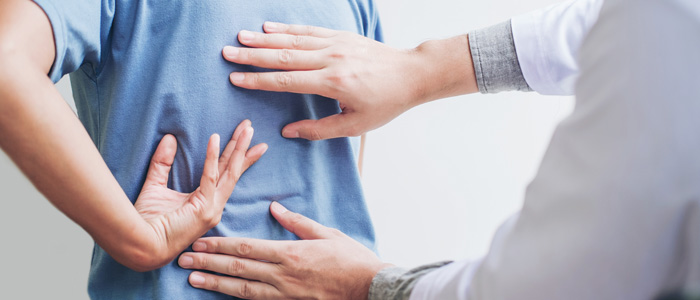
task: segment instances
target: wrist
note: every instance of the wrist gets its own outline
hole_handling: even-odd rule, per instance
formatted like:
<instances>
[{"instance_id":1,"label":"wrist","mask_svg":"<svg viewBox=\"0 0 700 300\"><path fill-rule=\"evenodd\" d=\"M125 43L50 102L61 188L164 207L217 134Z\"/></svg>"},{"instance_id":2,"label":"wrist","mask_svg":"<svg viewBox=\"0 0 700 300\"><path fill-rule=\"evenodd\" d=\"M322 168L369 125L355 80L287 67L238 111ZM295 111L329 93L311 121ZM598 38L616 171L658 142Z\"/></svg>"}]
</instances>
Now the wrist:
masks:
<instances>
[{"instance_id":1,"label":"wrist","mask_svg":"<svg viewBox=\"0 0 700 300\"><path fill-rule=\"evenodd\" d=\"M478 88L467 35L459 35L448 39L427 41L412 50L413 59L412 73L417 75L418 79L413 88L412 106L416 106L424 103L443 98L478 92Z\"/></svg>"}]
</instances>

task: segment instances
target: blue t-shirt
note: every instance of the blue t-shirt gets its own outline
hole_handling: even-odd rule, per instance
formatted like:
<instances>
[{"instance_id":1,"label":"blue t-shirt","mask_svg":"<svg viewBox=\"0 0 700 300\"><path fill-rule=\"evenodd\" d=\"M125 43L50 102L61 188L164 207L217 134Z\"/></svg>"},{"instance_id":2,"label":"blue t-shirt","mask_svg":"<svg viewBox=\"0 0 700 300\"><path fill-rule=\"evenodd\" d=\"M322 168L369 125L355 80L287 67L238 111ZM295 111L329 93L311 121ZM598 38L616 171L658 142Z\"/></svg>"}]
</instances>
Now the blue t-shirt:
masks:
<instances>
[{"instance_id":1,"label":"blue t-shirt","mask_svg":"<svg viewBox=\"0 0 700 300\"><path fill-rule=\"evenodd\" d=\"M343 138L316 142L283 138L280 133L285 124L307 118L315 119L340 112L337 102L317 96L247 90L230 85L228 75L234 71L255 71L260 69L226 62L220 53L225 45L238 45L237 34L241 29L261 31L263 22L270 21L321 26L358 33L376 39L381 39L377 13L371 0L299 0L269 1L210 0L202 1L167 0L35 0L44 10L52 23L56 46L56 58L49 77L56 81L70 72L78 115L110 169L132 202L136 200L146 176L149 160L161 138L166 134L174 134L179 143L168 186L178 191L191 193L199 184L209 136L218 132L226 142L240 121L249 118L256 130L253 143L269 143L269 150L261 160L245 173L225 207L220 224L208 232L206 236L232 236L271 239L296 239L294 235L283 229L268 213L270 201L276 201L325 225L338 228L370 248L374 248L374 234L364 200L357 168L357 138ZM116 262L100 246L95 246L89 280L89 295L96 299L231 299L220 294L192 288L187 281L189 271L179 268L175 261L158 270L141 273L132 271Z\"/></svg>"}]
</instances>

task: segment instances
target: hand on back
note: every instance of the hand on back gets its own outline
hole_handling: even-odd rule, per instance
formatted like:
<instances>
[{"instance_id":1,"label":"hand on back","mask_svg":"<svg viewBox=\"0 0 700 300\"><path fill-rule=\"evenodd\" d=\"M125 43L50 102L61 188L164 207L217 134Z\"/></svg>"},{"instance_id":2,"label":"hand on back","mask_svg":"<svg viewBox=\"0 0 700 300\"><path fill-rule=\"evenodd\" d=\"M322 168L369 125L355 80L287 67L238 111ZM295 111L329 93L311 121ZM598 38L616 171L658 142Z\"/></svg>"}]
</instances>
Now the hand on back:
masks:
<instances>
[{"instance_id":1,"label":"hand on back","mask_svg":"<svg viewBox=\"0 0 700 300\"><path fill-rule=\"evenodd\" d=\"M180 266L187 269L203 269L213 273L194 271L189 278L189 282L195 287L219 292L243 299L367 299L372 280L379 271L392 265L384 263L369 249L336 229L326 227L300 214L289 211L278 203L274 202L270 208L271 213L280 224L303 240L297 241L275 241L230 237L213 237L199 239L193 246L194 251L183 254L178 261Z\"/></svg>"},{"instance_id":2,"label":"hand on back","mask_svg":"<svg viewBox=\"0 0 700 300\"><path fill-rule=\"evenodd\" d=\"M223 209L243 173L263 155L267 148L267 144L259 144L249 149L253 133L250 121L244 120L236 129L231 139L219 158L219 136L215 134L210 138L200 186L193 193L180 193L167 187L169 173L175 157L177 146L176 138L170 134L163 137L152 158L147 177L142 190L135 204L135 208L151 227L155 245L154 249L161 249L154 255L160 259L159 265L169 262L197 238L219 223Z\"/></svg>"},{"instance_id":3,"label":"hand on back","mask_svg":"<svg viewBox=\"0 0 700 300\"><path fill-rule=\"evenodd\" d=\"M413 51L395 49L373 40L356 34L316 27L273 23L268 22L263 26L267 34L242 31L237 38L242 44L260 49L227 47L223 51L224 58L232 62L292 72L246 73L231 73L230 80L235 86L251 89L315 94L338 100L342 113L317 120L303 120L287 125L282 132L283 137L316 140L359 135L383 125L417 104L421 97L419 90L422 84L414 72L421 69L421 61L414 58L417 54Z\"/></svg>"}]
</instances>

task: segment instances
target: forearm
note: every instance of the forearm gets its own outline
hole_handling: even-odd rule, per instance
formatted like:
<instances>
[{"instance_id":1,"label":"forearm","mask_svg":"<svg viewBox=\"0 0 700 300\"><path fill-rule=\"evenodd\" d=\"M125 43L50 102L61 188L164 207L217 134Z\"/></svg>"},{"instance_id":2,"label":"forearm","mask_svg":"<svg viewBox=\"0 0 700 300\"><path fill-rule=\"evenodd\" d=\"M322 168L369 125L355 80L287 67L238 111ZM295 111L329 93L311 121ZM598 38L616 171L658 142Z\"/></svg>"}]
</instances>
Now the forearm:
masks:
<instances>
[{"instance_id":1,"label":"forearm","mask_svg":"<svg viewBox=\"0 0 700 300\"><path fill-rule=\"evenodd\" d=\"M406 63L414 74L419 74L416 83L414 93L415 97L413 106L434 100L448 97L479 92L484 93L496 93L504 91L532 91L524 78L518 59L512 33L510 20L493 26L471 32L467 35L457 36L449 39L428 41L417 47L414 51L417 57Z\"/></svg>"},{"instance_id":2,"label":"forearm","mask_svg":"<svg viewBox=\"0 0 700 300\"><path fill-rule=\"evenodd\" d=\"M138 252L148 254L153 252L144 236L145 221L138 215L107 167L82 125L67 105L43 71L22 55L5 53L0 81L0 146L34 184L56 207L86 230L95 240L102 247L116 259L129 267L144 264Z\"/></svg>"},{"instance_id":3,"label":"forearm","mask_svg":"<svg viewBox=\"0 0 700 300\"><path fill-rule=\"evenodd\" d=\"M407 86L413 87L413 99L408 99L413 106L443 98L478 92L478 88L467 35L460 35L448 39L427 41L415 48L404 64L409 69L405 71L415 75L414 82Z\"/></svg>"}]
</instances>

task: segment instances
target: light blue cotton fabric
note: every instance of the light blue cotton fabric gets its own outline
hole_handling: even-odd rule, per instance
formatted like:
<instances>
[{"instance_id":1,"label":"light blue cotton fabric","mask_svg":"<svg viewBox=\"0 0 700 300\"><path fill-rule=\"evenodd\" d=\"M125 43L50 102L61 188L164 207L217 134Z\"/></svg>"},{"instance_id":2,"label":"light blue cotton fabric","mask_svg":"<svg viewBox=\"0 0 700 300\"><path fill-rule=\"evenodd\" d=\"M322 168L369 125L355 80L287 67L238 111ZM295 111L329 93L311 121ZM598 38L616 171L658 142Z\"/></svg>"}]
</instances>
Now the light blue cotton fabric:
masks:
<instances>
[{"instance_id":1,"label":"light blue cotton fabric","mask_svg":"<svg viewBox=\"0 0 700 300\"><path fill-rule=\"evenodd\" d=\"M188 1L180 0L109 0L95 1L73 0L35 0L50 18L55 37L57 57L49 77L56 81L70 72L79 116L112 172L132 202L136 200L145 178L149 160L161 138L166 134L174 134L178 141L178 150L168 186L183 192L191 192L199 185L208 138L213 132L222 135L222 148L240 121L250 118L255 128L254 144L264 142L271 145L266 155L244 175L227 204L220 224L206 236L237 236L271 239L296 239L272 218L268 211L270 201L277 201L328 226L339 228L368 247L374 248L374 234L365 204L356 163L358 140L345 138L314 142L284 139L279 133L285 124L302 119L322 117L340 112L337 102L317 96L244 90L229 84L228 75L234 71L255 71L259 69L225 62L220 53L225 45L238 45L237 34L241 29L261 31L264 20L314 25L354 32L381 40L377 12L371 0L334 1L322 0L249 1L229 0ZM96 245L94 252L89 282L89 295L96 299L231 299L222 295L192 288L187 281L188 271L180 268L173 262L159 270L141 273L124 268Z\"/></svg>"}]
</instances>

